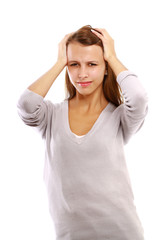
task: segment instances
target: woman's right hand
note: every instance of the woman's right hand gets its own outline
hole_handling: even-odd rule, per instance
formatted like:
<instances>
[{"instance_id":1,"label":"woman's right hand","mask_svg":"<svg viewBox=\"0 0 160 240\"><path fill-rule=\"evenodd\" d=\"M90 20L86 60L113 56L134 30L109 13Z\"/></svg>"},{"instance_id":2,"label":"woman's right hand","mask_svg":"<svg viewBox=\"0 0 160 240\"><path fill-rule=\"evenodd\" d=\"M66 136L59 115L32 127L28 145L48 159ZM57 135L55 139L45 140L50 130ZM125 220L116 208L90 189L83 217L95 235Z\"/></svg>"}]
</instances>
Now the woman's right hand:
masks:
<instances>
[{"instance_id":1,"label":"woman's right hand","mask_svg":"<svg viewBox=\"0 0 160 240\"><path fill-rule=\"evenodd\" d=\"M66 48L66 44L68 39L73 33L74 32L70 33L66 35L65 36L58 45L58 55L57 62L58 62L64 66L65 67L67 63L67 57Z\"/></svg>"}]
</instances>

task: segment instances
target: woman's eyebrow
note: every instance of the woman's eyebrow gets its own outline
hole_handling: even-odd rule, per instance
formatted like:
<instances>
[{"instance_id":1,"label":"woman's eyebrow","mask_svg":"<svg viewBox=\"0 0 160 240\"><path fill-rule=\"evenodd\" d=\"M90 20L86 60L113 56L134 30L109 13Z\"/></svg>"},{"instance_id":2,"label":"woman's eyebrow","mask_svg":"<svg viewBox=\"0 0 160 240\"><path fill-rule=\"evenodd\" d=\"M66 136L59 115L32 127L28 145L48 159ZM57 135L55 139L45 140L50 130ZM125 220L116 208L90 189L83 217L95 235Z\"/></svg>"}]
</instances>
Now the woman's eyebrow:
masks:
<instances>
[{"instance_id":1,"label":"woman's eyebrow","mask_svg":"<svg viewBox=\"0 0 160 240\"><path fill-rule=\"evenodd\" d=\"M94 63L92 62L96 63L100 63L96 60L89 60L91 61L86 61L86 63ZM74 62L81 63L79 61L75 60L71 60L67 62L70 63Z\"/></svg>"},{"instance_id":2,"label":"woman's eyebrow","mask_svg":"<svg viewBox=\"0 0 160 240\"><path fill-rule=\"evenodd\" d=\"M92 62L97 63L99 62L96 60L90 60L92 61L87 61L87 63L94 63Z\"/></svg>"}]
</instances>

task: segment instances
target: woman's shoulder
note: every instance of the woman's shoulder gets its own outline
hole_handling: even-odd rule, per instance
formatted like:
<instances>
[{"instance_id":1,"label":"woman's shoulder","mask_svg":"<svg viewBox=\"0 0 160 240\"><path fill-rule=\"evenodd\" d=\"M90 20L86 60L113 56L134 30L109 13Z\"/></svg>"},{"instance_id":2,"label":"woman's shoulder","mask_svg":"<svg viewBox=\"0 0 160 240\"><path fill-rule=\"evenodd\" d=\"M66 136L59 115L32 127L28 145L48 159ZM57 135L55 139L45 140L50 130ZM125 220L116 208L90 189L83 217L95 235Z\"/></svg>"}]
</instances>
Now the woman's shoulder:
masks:
<instances>
[{"instance_id":1,"label":"woman's shoulder","mask_svg":"<svg viewBox=\"0 0 160 240\"><path fill-rule=\"evenodd\" d=\"M107 113L108 111L110 115L115 118L119 119L119 117L123 115L124 111L124 103L123 103L118 106L117 106L111 102L110 101L108 105L107 109L108 107Z\"/></svg>"},{"instance_id":2,"label":"woman's shoulder","mask_svg":"<svg viewBox=\"0 0 160 240\"><path fill-rule=\"evenodd\" d=\"M68 100L66 99L59 101L56 102L51 100L45 100L45 101L49 107L50 106L53 110L54 108L54 111L58 113L58 112L62 112L66 109L68 102Z\"/></svg>"}]
</instances>

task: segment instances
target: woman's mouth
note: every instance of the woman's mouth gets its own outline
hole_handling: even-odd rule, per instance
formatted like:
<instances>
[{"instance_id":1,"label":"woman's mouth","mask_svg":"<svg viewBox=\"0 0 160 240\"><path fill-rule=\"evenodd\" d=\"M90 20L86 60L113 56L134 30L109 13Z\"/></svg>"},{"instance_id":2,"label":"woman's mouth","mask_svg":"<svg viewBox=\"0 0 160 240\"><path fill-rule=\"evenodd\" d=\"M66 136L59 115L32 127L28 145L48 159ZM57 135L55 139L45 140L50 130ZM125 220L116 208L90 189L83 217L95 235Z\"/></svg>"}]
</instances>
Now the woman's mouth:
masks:
<instances>
[{"instance_id":1,"label":"woman's mouth","mask_svg":"<svg viewBox=\"0 0 160 240\"><path fill-rule=\"evenodd\" d=\"M79 85L83 87L87 87L88 86L93 82L89 81L87 82L78 82Z\"/></svg>"}]
</instances>

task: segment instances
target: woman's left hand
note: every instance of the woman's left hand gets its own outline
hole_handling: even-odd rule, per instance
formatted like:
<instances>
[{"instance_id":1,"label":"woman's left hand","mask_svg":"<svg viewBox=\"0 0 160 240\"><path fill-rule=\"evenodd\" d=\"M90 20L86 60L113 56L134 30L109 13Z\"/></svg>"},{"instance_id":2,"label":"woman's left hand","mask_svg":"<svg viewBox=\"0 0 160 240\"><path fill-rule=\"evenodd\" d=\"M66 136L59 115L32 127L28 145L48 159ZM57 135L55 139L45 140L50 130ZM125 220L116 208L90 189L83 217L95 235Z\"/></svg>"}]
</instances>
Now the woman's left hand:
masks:
<instances>
[{"instance_id":1,"label":"woman's left hand","mask_svg":"<svg viewBox=\"0 0 160 240\"><path fill-rule=\"evenodd\" d=\"M104 50L104 58L108 63L110 59L114 57L116 57L116 55L114 45L114 41L105 29L97 28L93 28L95 29L91 29L91 30L95 35L101 39L103 44Z\"/></svg>"},{"instance_id":2,"label":"woman's left hand","mask_svg":"<svg viewBox=\"0 0 160 240\"><path fill-rule=\"evenodd\" d=\"M91 30L95 35L101 39L103 44L104 50L104 60L108 62L111 68L116 76L116 77L123 71L128 70L119 60L116 55L114 45L114 41L105 29L97 28L92 29ZM93 30L95 29L96 31Z\"/></svg>"}]
</instances>

